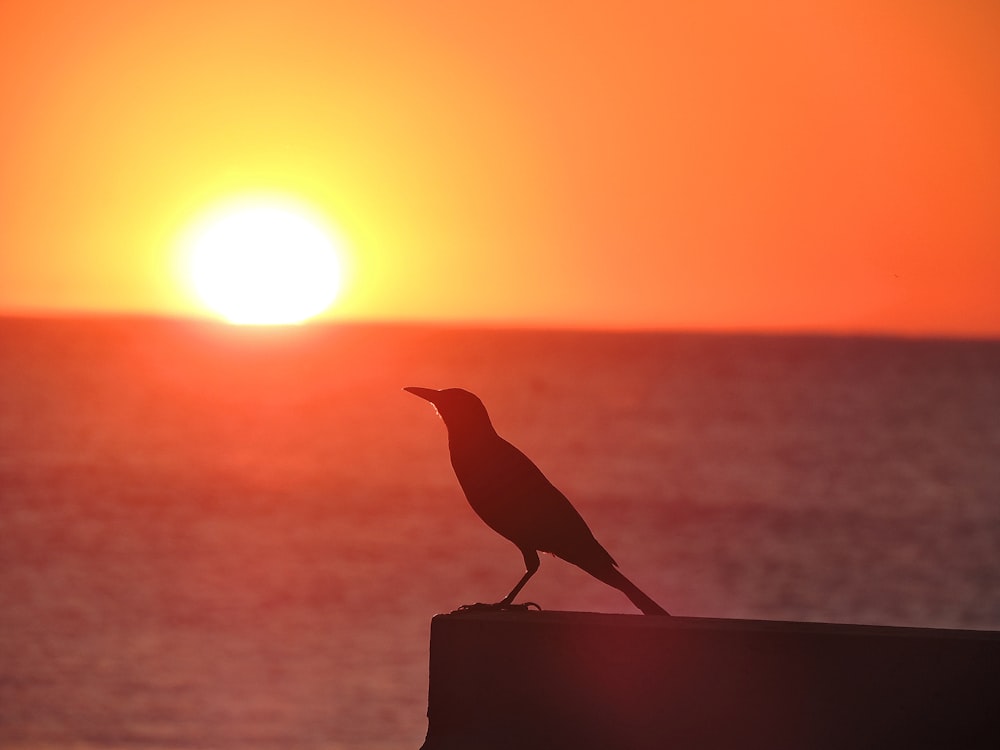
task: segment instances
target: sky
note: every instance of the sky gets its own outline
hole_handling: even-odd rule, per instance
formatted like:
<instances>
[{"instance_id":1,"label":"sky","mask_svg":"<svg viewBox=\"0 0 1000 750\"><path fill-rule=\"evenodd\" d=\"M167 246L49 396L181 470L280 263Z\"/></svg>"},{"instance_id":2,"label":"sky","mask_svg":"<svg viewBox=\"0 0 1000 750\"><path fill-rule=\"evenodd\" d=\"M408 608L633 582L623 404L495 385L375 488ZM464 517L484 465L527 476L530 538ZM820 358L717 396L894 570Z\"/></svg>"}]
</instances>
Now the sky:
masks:
<instances>
[{"instance_id":1,"label":"sky","mask_svg":"<svg viewBox=\"0 0 1000 750\"><path fill-rule=\"evenodd\" d=\"M309 205L338 227L347 244L344 293L326 315L333 318L449 321L612 328L750 329L1000 336L1000 4L987 0L861 0L658 2L332 2L220 0L40 2L0 4L0 314L104 313L206 314L178 263L178 236L213 204L245 194L288 195Z\"/></svg>"}]
</instances>

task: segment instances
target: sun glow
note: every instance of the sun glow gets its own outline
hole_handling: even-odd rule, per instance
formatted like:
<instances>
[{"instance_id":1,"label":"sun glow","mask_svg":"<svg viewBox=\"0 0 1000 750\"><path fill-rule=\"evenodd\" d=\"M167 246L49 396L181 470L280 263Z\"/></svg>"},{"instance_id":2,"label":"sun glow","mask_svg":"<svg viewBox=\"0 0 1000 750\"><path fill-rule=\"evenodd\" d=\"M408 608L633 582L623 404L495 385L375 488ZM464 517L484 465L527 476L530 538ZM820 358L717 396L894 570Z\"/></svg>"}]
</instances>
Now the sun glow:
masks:
<instances>
[{"instance_id":1,"label":"sun glow","mask_svg":"<svg viewBox=\"0 0 1000 750\"><path fill-rule=\"evenodd\" d=\"M343 242L325 221L300 205L274 200L262 200L228 205L211 213L192 228L183 241L186 258L186 275L202 304L233 324L274 325L301 323L319 314L333 303L341 290Z\"/></svg>"}]
</instances>

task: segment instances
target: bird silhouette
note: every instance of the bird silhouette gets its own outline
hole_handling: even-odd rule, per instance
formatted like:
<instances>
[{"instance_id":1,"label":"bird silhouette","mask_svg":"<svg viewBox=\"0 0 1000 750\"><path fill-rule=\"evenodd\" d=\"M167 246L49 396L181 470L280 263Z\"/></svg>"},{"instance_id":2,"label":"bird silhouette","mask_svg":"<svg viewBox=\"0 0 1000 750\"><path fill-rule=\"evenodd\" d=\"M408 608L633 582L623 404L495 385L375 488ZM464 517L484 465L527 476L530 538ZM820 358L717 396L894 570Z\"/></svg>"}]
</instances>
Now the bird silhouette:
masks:
<instances>
[{"instance_id":1,"label":"bird silhouette","mask_svg":"<svg viewBox=\"0 0 1000 750\"><path fill-rule=\"evenodd\" d=\"M464 608L508 609L527 605L514 605L513 600L539 568L539 551L549 552L579 567L596 578L620 590L646 615L665 615L669 614L620 572L614 559L595 538L583 518L569 501L525 454L498 435L481 400L471 392L457 388L439 390L407 386L404 390L432 403L446 425L452 466L469 503L482 520L495 531L515 544L523 555L526 572L506 597L495 604L468 605Z\"/></svg>"}]
</instances>

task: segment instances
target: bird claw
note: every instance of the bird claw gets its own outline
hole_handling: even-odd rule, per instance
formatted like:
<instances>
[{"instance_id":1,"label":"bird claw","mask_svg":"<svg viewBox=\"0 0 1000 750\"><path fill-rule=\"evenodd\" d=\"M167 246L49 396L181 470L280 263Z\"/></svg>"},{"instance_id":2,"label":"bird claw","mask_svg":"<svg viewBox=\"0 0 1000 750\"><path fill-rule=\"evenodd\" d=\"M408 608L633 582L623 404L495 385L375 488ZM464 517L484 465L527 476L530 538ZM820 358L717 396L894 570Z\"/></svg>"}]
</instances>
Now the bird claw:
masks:
<instances>
[{"instance_id":1,"label":"bird claw","mask_svg":"<svg viewBox=\"0 0 1000 750\"><path fill-rule=\"evenodd\" d=\"M467 612L494 612L517 611L527 612L532 608L540 612L542 608L537 603L531 602L517 603L519 604L500 602L495 603L479 603L462 605L457 609L452 612L452 614Z\"/></svg>"}]
</instances>

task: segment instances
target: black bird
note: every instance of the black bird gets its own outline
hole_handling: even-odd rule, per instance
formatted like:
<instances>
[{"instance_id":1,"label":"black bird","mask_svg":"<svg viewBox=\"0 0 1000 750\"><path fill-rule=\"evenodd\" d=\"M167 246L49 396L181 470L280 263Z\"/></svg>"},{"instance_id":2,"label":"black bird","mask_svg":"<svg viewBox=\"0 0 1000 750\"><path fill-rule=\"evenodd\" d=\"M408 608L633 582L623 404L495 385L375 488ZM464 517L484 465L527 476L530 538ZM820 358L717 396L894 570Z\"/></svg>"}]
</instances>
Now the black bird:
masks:
<instances>
[{"instance_id":1,"label":"black bird","mask_svg":"<svg viewBox=\"0 0 1000 750\"><path fill-rule=\"evenodd\" d=\"M669 614L622 574L613 558L594 537L586 523L567 498L551 483L528 457L497 434L480 399L472 393L458 388L440 390L407 386L404 390L432 403L447 427L451 461L458 480L471 506L487 525L516 545L523 555L526 572L506 597L496 604L479 606L500 609L510 608L515 597L540 566L538 551L552 553L578 566L598 579L620 590L646 615L665 615Z\"/></svg>"}]
</instances>

